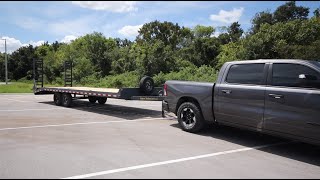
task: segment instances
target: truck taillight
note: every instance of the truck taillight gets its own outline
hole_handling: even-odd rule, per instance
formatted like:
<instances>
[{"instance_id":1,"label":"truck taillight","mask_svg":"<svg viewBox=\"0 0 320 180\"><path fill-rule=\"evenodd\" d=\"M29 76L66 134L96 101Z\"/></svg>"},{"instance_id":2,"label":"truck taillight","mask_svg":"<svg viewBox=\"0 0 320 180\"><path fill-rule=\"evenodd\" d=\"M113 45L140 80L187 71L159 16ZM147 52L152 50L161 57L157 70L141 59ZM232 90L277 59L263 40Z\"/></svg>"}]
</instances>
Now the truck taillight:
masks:
<instances>
[{"instance_id":1,"label":"truck taillight","mask_svg":"<svg viewBox=\"0 0 320 180\"><path fill-rule=\"evenodd\" d=\"M164 96L167 96L167 84L164 84Z\"/></svg>"}]
</instances>

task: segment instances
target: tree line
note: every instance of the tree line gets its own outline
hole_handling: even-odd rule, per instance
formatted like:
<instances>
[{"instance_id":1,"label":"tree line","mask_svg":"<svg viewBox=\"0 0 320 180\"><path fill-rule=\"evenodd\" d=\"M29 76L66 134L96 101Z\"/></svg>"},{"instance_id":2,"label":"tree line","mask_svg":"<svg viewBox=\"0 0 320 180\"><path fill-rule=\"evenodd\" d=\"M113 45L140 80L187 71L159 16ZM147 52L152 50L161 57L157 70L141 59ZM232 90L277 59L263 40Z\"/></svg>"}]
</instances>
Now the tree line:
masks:
<instances>
[{"instance_id":1,"label":"tree line","mask_svg":"<svg viewBox=\"0 0 320 180\"><path fill-rule=\"evenodd\" d=\"M169 79L212 81L224 62L236 60L265 59L275 58L280 59L295 59L320 60L320 8L316 9L309 19L309 8L296 5L295 1L289 1L278 7L274 12L266 11L256 13L251 21L252 27L245 33L238 22L234 22L230 26L219 28L221 32L217 37L212 35L218 30L211 26L198 25L193 28L183 27L177 23L169 22L152 21L143 25L134 41L117 38L106 38L102 33L96 32L79 37L68 44L55 41L52 45L47 42L40 46L35 47L31 45L22 47L11 53L8 60L9 74L9 79L16 80L29 80L33 78L32 71L33 59L43 59L45 79L46 83L55 83L62 84L63 74L63 61L70 60L74 63L73 74L75 83L84 84L92 82L100 83L102 79L112 80L114 84L106 84L102 86L134 86L131 79L128 83L122 83L131 76L140 77L145 74L154 77L158 85ZM4 81L4 54L0 54L0 80Z\"/></svg>"}]
</instances>

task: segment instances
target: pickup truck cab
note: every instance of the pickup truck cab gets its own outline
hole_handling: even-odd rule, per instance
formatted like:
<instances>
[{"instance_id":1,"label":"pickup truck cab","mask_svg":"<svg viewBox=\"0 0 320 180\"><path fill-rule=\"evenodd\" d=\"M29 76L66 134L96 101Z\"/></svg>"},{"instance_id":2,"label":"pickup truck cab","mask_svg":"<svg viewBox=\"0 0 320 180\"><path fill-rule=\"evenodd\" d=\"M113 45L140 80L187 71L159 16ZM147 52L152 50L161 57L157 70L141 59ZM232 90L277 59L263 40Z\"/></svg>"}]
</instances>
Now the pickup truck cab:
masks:
<instances>
[{"instance_id":1,"label":"pickup truck cab","mask_svg":"<svg viewBox=\"0 0 320 180\"><path fill-rule=\"evenodd\" d=\"M264 133L303 141L315 144L320 144L320 62L314 61L283 59L268 60L258 60L236 61L228 62L223 65L219 72L216 83L208 83L185 81L176 81L170 80L165 82L164 88L165 98L162 105L164 110L175 113L181 128L186 131L191 132L196 132L202 129L206 124L221 124L243 128Z\"/></svg>"}]
</instances>

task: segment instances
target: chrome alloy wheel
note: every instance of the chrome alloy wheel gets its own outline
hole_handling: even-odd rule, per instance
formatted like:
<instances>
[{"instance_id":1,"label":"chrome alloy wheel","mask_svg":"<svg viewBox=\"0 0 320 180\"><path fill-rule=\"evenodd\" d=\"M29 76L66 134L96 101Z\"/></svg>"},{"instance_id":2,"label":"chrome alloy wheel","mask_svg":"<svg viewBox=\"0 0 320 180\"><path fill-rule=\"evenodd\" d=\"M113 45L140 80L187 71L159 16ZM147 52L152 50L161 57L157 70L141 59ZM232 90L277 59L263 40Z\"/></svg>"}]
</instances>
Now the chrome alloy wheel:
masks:
<instances>
[{"instance_id":1,"label":"chrome alloy wheel","mask_svg":"<svg viewBox=\"0 0 320 180\"><path fill-rule=\"evenodd\" d=\"M195 114L193 110L189 108L184 108L181 113L180 116L181 119L184 127L188 129L191 129L194 125L195 127L196 121L196 119Z\"/></svg>"}]
</instances>

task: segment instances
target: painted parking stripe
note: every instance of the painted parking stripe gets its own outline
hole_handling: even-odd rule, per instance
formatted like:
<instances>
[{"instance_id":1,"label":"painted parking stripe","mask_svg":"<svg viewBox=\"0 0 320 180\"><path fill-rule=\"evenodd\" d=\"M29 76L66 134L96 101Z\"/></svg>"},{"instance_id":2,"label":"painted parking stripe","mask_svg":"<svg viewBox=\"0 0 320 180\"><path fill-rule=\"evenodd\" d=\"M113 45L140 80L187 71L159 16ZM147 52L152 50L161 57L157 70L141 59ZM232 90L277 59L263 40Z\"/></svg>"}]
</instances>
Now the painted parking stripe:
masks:
<instances>
[{"instance_id":1,"label":"painted parking stripe","mask_svg":"<svg viewBox=\"0 0 320 180\"><path fill-rule=\"evenodd\" d=\"M219 152L190 157L172 160L165 161L147 164L140 165L122 168L110 170L103 171L92 173L74 176L63 178L61 179L75 179L90 178L92 177L104 175L116 173L133 170L151 167L165 165L170 164L187 161L193 160L200 159L217 156L234 153L247 151L252 150L254 150L268 147L280 145L292 143L293 142L282 142L278 143L270 144L258 146L246 148L237 149L233 150Z\"/></svg>"},{"instance_id":2,"label":"painted parking stripe","mask_svg":"<svg viewBox=\"0 0 320 180\"><path fill-rule=\"evenodd\" d=\"M22 102L33 102L31 101L25 101L13 99L9 98L4 98L3 96L3 98L11 101Z\"/></svg>"},{"instance_id":3,"label":"painted parking stripe","mask_svg":"<svg viewBox=\"0 0 320 180\"><path fill-rule=\"evenodd\" d=\"M0 110L0 112L12 112L27 111L46 111L50 110L48 111L53 110L68 110L68 108L50 108L48 109L23 109L9 110Z\"/></svg>"},{"instance_id":4,"label":"painted parking stripe","mask_svg":"<svg viewBox=\"0 0 320 180\"><path fill-rule=\"evenodd\" d=\"M46 125L38 126L29 126L21 127L5 128L1 128L0 131L14 130L25 129L43 128L52 127L70 126L81 125L99 124L117 123L130 122L147 121L164 120L169 120L169 118L147 118L145 119L129 120L111 121L107 121L89 122L79 123L61 124Z\"/></svg>"}]
</instances>

